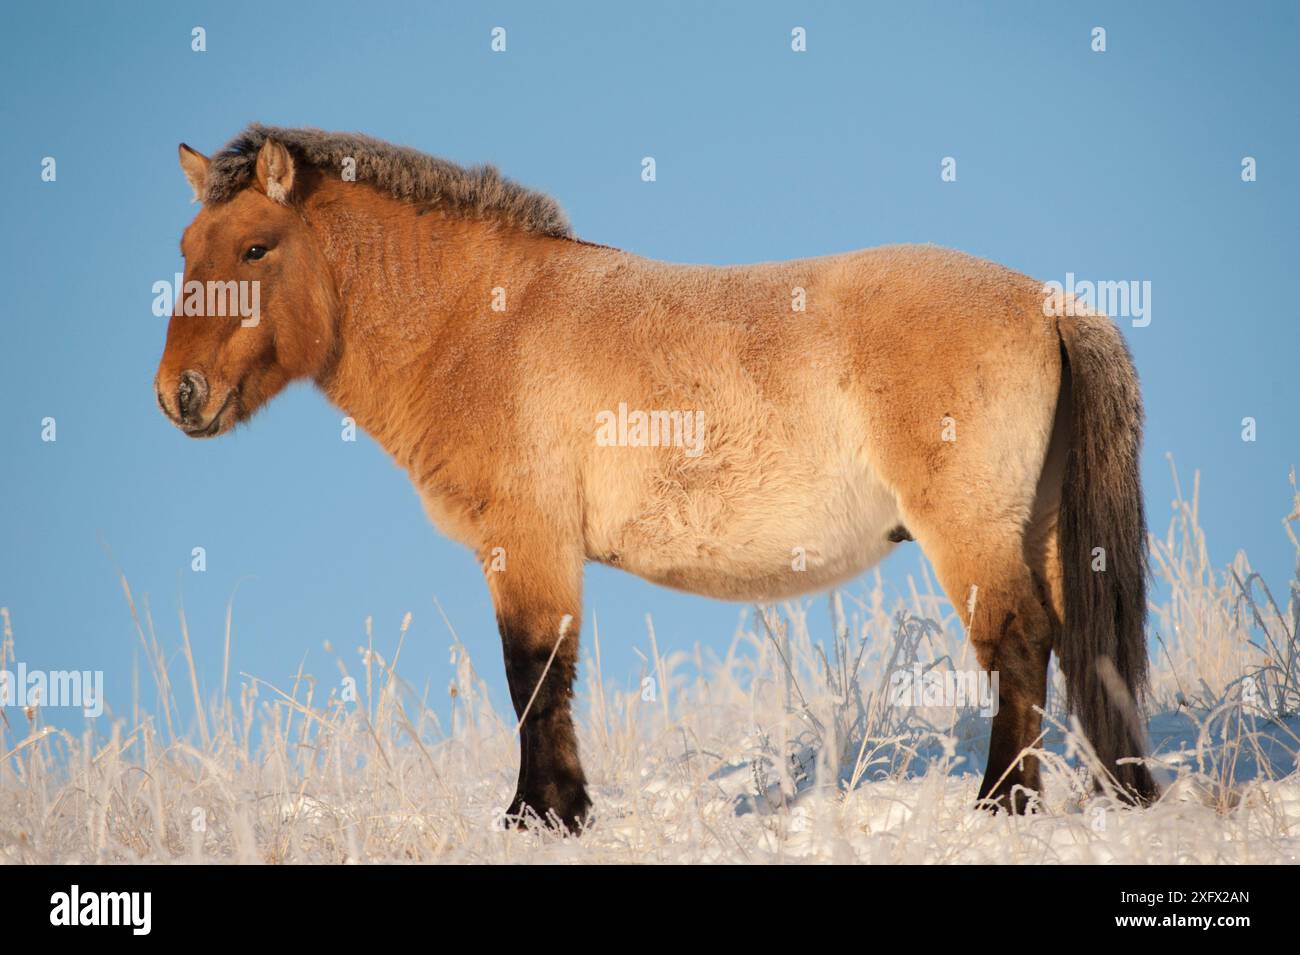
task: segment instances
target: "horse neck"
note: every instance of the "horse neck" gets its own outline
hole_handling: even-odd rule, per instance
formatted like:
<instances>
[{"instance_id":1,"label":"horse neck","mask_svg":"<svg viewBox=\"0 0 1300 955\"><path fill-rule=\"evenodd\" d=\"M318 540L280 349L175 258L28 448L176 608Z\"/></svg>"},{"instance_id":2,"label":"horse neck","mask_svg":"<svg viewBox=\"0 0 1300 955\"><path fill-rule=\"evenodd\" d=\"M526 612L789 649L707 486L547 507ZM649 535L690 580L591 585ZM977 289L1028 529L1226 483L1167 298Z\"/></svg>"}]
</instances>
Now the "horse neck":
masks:
<instances>
[{"instance_id":1,"label":"horse neck","mask_svg":"<svg viewBox=\"0 0 1300 955\"><path fill-rule=\"evenodd\" d=\"M415 450L430 451L430 422L446 421L453 414L466 374L467 355L482 363L485 374L492 349L486 338L491 327L493 288L501 285L511 297L527 286L544 259L569 242L526 234L502 224L461 218L391 198L359 184L325 182L303 210L330 267L340 303L336 357L317 382L328 397L409 469Z\"/></svg>"}]
</instances>

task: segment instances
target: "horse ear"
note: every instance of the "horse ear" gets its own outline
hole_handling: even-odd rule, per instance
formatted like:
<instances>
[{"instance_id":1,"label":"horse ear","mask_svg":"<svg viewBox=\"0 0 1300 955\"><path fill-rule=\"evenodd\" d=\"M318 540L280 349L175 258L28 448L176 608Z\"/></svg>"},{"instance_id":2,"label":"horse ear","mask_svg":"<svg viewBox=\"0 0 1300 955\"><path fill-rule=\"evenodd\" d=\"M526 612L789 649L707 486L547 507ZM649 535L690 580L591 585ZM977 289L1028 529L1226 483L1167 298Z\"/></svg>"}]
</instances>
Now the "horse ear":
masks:
<instances>
[{"instance_id":1,"label":"horse ear","mask_svg":"<svg viewBox=\"0 0 1300 955\"><path fill-rule=\"evenodd\" d=\"M209 162L208 158L182 142L178 149L181 168L194 192L194 201L200 201L204 198Z\"/></svg>"},{"instance_id":2,"label":"horse ear","mask_svg":"<svg viewBox=\"0 0 1300 955\"><path fill-rule=\"evenodd\" d=\"M272 139L267 139L259 151L256 166L256 177L259 185L269 198L286 205L293 187L294 177L294 165L292 157L286 147Z\"/></svg>"}]
</instances>

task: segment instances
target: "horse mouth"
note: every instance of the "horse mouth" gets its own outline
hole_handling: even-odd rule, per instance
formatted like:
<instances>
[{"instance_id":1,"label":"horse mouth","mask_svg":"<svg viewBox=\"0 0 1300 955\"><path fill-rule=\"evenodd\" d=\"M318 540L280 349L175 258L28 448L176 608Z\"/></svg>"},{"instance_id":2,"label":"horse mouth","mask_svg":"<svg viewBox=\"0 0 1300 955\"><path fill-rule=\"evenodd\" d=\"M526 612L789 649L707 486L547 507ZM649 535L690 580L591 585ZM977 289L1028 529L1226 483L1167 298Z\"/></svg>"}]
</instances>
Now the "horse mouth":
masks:
<instances>
[{"instance_id":1,"label":"horse mouth","mask_svg":"<svg viewBox=\"0 0 1300 955\"><path fill-rule=\"evenodd\" d=\"M196 428L183 428L184 433L188 436L194 438L205 438L215 436L223 430L227 411L231 408L236 398L238 389L231 389L220 407L209 422L204 426Z\"/></svg>"}]
</instances>

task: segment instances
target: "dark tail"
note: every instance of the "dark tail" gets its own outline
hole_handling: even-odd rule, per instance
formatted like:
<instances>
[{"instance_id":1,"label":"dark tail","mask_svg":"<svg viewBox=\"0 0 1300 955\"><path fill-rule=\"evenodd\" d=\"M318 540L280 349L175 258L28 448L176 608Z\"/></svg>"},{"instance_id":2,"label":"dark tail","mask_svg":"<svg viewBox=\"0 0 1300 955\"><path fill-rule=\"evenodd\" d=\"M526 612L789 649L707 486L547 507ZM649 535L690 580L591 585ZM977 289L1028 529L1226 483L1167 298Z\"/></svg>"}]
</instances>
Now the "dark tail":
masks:
<instances>
[{"instance_id":1,"label":"dark tail","mask_svg":"<svg viewBox=\"0 0 1300 955\"><path fill-rule=\"evenodd\" d=\"M1068 706L1077 716L1097 756L1131 801L1145 805L1160 793L1145 765L1118 762L1121 758L1145 756L1143 708L1148 672L1145 632L1147 565L1146 531L1139 467L1143 412L1137 376L1126 344L1116 325L1106 316L1083 315L1059 319L1064 361L1063 392L1070 400L1070 447L1066 464L1059 521L1065 616L1056 649L1066 680Z\"/></svg>"}]
</instances>

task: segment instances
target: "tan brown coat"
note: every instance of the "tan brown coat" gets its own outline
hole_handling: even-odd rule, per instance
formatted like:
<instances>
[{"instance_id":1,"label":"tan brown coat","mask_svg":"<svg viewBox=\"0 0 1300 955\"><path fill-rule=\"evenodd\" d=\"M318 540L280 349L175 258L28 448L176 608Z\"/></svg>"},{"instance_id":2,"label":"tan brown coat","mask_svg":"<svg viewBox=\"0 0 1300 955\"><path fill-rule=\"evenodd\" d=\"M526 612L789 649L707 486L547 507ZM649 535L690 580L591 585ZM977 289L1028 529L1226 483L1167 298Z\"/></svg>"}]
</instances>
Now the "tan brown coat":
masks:
<instances>
[{"instance_id":1,"label":"tan brown coat","mask_svg":"<svg viewBox=\"0 0 1300 955\"><path fill-rule=\"evenodd\" d=\"M929 246L896 246L807 260L722 268L667 264L573 239L555 203L482 169L470 171L360 137L254 127L212 161L182 146L182 165L204 206L183 237L187 281L259 281L260 321L174 316L156 381L160 406L189 434L218 435L246 419L293 378L310 378L407 470L437 528L476 552L487 574L502 632L511 691L522 722L520 780L512 812L530 809L576 827L589 807L569 714L585 560L605 562L664 585L724 599L763 601L830 587L858 575L888 552L902 527L919 542L967 623L982 666L999 670L1001 695L982 796L1020 810L1038 783L1037 761L1020 753L1037 739L1049 652L1062 655L1076 708L1105 766L1136 799L1155 793L1145 769L1115 761L1141 752L1133 705L1145 678L1141 502L1136 473L1142 407L1121 334L1106 317L1051 315L1040 283L984 260ZM609 445L600 429L622 410L691 413L695 429L670 446ZM1088 570L1093 546L1111 549L1109 579ZM339 162L360 153L358 182L340 177Z\"/></svg>"}]
</instances>

